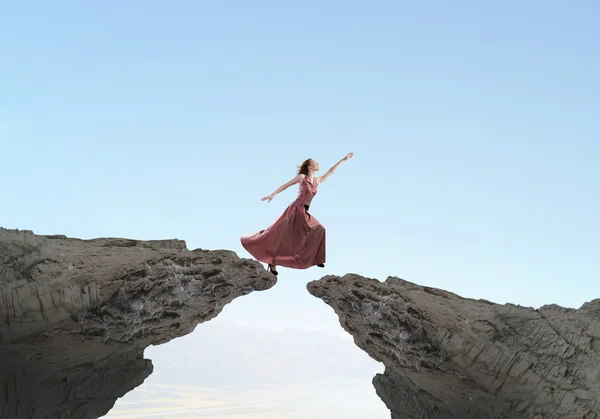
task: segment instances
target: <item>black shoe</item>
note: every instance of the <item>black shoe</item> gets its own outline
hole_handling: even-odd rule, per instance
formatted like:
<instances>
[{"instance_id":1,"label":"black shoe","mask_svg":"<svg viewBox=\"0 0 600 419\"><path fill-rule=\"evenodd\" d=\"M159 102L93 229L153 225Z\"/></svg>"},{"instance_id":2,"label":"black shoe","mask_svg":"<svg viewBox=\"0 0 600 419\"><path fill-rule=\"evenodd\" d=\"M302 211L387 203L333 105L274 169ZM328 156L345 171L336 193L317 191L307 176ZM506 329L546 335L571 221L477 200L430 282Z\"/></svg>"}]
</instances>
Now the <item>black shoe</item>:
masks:
<instances>
[{"instance_id":1,"label":"black shoe","mask_svg":"<svg viewBox=\"0 0 600 419\"><path fill-rule=\"evenodd\" d=\"M271 264L268 264L267 269L267 271L270 271L273 275L277 276L278 274L278 272L277 271L272 269L271 266Z\"/></svg>"},{"instance_id":2,"label":"black shoe","mask_svg":"<svg viewBox=\"0 0 600 419\"><path fill-rule=\"evenodd\" d=\"M320 264L319 264L316 266L323 268L324 268L325 265L322 263Z\"/></svg>"}]
</instances>

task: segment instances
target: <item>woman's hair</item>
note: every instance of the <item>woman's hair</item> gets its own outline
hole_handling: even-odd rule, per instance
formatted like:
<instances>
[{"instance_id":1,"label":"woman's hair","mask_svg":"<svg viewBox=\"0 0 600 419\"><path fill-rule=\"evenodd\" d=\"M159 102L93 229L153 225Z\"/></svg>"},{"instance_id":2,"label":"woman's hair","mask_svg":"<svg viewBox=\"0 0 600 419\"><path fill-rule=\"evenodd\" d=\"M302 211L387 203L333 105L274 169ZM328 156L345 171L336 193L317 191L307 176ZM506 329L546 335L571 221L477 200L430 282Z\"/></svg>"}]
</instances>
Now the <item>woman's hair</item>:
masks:
<instances>
[{"instance_id":1,"label":"woman's hair","mask_svg":"<svg viewBox=\"0 0 600 419\"><path fill-rule=\"evenodd\" d=\"M310 164L312 159L309 158L302 163L302 165L298 166L298 174L301 174L308 175L308 167Z\"/></svg>"}]
</instances>

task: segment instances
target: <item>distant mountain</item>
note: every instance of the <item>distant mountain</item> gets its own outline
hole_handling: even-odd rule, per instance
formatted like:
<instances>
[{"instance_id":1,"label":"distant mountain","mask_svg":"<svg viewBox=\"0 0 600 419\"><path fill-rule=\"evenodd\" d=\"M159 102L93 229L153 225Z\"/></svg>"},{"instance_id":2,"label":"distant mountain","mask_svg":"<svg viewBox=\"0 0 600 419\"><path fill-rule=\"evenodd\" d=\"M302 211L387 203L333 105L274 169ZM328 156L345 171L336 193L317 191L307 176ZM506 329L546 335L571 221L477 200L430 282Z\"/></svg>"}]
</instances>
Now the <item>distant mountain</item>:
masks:
<instances>
[{"instance_id":1,"label":"distant mountain","mask_svg":"<svg viewBox=\"0 0 600 419\"><path fill-rule=\"evenodd\" d=\"M324 379L371 379L375 373L382 369L381 365L369 357L356 346L351 339L315 332L289 329L281 331L253 328L217 321L200 324L192 334L172 341L165 345L150 347L146 350L145 356L153 360L154 372L149 379L154 383L205 386L215 387L220 386L245 387L243 386L301 384Z\"/></svg>"}]
</instances>

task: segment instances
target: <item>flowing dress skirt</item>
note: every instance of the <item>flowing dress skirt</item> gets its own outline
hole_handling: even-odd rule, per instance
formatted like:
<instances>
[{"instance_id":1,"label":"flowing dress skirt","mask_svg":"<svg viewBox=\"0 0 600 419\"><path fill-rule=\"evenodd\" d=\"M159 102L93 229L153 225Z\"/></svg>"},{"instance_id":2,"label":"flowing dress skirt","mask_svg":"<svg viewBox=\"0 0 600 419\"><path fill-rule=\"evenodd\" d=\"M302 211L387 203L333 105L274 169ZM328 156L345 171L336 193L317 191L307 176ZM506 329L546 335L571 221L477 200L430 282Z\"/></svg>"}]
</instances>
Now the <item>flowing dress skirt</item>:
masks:
<instances>
[{"instance_id":1,"label":"flowing dress skirt","mask_svg":"<svg viewBox=\"0 0 600 419\"><path fill-rule=\"evenodd\" d=\"M308 206L303 205L301 201L296 201L288 206L281 216L269 227L256 233L241 237L241 244L253 257L262 262L279 266L300 269L305 269L315 265L325 263L325 236L325 228L308 211Z\"/></svg>"}]
</instances>

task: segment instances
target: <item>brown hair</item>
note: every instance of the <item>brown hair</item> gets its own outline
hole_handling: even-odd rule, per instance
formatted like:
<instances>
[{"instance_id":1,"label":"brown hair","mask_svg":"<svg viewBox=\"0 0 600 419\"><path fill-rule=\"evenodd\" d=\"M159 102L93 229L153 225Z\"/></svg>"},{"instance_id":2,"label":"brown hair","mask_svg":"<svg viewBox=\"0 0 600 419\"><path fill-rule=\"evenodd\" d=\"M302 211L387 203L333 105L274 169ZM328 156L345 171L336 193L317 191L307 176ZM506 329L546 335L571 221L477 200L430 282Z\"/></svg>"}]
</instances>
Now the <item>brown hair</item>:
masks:
<instances>
[{"instance_id":1,"label":"brown hair","mask_svg":"<svg viewBox=\"0 0 600 419\"><path fill-rule=\"evenodd\" d=\"M312 159L309 158L302 163L302 165L298 166L298 174L301 174L308 175L308 167L310 164Z\"/></svg>"}]
</instances>

